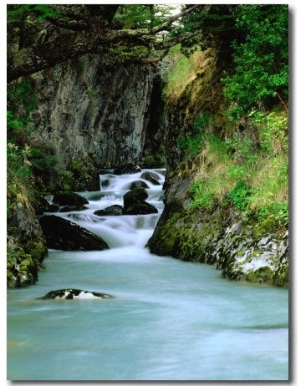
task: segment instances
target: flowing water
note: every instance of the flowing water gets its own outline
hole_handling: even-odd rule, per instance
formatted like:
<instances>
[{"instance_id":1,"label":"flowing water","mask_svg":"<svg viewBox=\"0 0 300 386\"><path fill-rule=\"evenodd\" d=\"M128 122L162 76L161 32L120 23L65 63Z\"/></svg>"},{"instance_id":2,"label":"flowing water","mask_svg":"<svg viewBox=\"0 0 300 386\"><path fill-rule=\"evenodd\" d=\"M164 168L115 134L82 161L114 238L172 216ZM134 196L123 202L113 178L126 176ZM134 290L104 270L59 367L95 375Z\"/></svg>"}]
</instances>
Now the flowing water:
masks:
<instances>
[{"instance_id":1,"label":"flowing water","mask_svg":"<svg viewBox=\"0 0 300 386\"><path fill-rule=\"evenodd\" d=\"M102 236L110 246L110 250L86 252L50 250L49 255L45 260L45 270L41 271L36 285L16 290L8 290L8 316L7 375L9 380L123 380L157 381L162 380L205 380L209 381L226 380L268 380L279 381L288 379L288 291L284 289L243 284L222 279L219 272L209 265L188 263L171 258L152 255L145 246L163 209L162 194L163 170L154 170L159 176L161 185L153 185L148 182L148 201L158 208L159 214L131 216L114 216L100 217L93 214L95 210L122 203L123 194L128 191L131 181L140 179L140 174L116 176L108 172L101 176L102 191L79 193L89 200L89 209L80 212L56 213ZM113 295L113 299L91 300L44 300L38 299L49 291L68 287L107 293Z\"/></svg>"}]
</instances>

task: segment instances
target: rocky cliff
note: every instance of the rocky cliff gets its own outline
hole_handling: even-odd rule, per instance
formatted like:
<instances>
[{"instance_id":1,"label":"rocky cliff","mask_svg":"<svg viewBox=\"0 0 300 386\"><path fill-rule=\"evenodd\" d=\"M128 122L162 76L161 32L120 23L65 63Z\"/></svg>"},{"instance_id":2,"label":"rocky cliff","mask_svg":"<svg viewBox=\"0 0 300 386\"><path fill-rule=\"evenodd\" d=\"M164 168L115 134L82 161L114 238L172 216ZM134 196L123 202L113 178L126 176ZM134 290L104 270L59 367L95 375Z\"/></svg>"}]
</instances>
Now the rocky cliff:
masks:
<instances>
[{"instance_id":1,"label":"rocky cliff","mask_svg":"<svg viewBox=\"0 0 300 386\"><path fill-rule=\"evenodd\" d=\"M32 114L35 130L34 137L40 139L45 139L49 142L54 144L59 158L64 164L69 165L73 160L84 159L90 159L93 164L101 168L112 167L131 162L140 162L145 154L152 154L158 150L161 139L160 122L162 110L161 103L160 82L156 75L157 69L152 64L143 64L123 63L108 67L103 62L100 56L90 56L81 57L37 74L33 77L37 100L37 108Z\"/></svg>"},{"instance_id":2,"label":"rocky cliff","mask_svg":"<svg viewBox=\"0 0 300 386\"><path fill-rule=\"evenodd\" d=\"M222 107L223 99L220 79L223 69L227 67L220 54L215 50L209 49L204 53L196 74L190 81L178 98L171 100L167 108L166 128L167 134L165 144L165 149L168 166L168 170L165 186L165 208L154 232L148 243L151 252L160 255L169 255L183 260L211 264L222 271L222 276L234 280L245 280L257 283L263 283L282 286L288 286L288 229L270 229L266 223L260 223L246 216L244 212L238 210L233 206L222 202L209 209L191 208L191 187L193 182L203 168L203 164L208 164L207 178L209 179L209 171L212 167L214 160L208 159L205 150L195 156L191 156L192 147L180 146L178 139L183 138L182 144L186 144L192 133L196 117L203 116L207 111L212 118L202 128L203 132L210 133L216 133L218 137L222 137L225 131L224 122L222 118Z\"/></svg>"}]
</instances>

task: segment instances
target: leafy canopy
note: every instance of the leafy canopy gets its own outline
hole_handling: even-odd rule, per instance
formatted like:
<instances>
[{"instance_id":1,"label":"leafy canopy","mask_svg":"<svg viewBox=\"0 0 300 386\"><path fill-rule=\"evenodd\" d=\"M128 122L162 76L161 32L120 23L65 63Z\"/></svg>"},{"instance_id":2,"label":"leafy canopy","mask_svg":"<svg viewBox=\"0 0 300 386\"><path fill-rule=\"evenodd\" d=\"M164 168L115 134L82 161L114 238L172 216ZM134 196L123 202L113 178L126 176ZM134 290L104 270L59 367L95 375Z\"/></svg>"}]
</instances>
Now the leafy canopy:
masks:
<instances>
[{"instance_id":1,"label":"leafy canopy","mask_svg":"<svg viewBox=\"0 0 300 386\"><path fill-rule=\"evenodd\" d=\"M240 5L236 10L236 28L239 33L239 38L235 39L232 44L233 53L234 71L223 79L225 97L234 102L231 112L232 116L238 117L247 111L254 107L271 107L275 101L279 102L279 99L287 99L288 95L288 5Z\"/></svg>"}]
</instances>

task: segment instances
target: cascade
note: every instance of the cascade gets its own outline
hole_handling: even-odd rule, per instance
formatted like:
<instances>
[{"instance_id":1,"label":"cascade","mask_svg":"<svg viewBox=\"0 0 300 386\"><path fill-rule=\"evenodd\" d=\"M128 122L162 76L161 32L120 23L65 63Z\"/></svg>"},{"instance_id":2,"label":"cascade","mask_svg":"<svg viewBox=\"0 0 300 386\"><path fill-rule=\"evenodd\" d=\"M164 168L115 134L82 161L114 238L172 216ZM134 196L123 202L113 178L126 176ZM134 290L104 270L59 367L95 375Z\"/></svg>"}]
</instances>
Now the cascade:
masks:
<instances>
[{"instance_id":1,"label":"cascade","mask_svg":"<svg viewBox=\"0 0 300 386\"><path fill-rule=\"evenodd\" d=\"M100 237L108 244L110 248L115 248L125 246L144 246L151 236L164 207L163 201L163 191L162 189L165 177L165 169L143 169L137 173L116 175L113 173L114 169L102 169L100 172L100 182L101 190L90 192L79 192L89 203L86 210L63 212L57 212L54 214L79 225ZM151 214L123 215L111 215L107 216L103 215L100 216L94 213L99 210L103 210L113 205L123 206L123 196L130 191L131 185L137 181L145 185L148 196L146 201L157 208L158 213ZM148 173L155 175L156 184L142 177ZM52 203L53 196L47 196L49 203Z\"/></svg>"}]
</instances>

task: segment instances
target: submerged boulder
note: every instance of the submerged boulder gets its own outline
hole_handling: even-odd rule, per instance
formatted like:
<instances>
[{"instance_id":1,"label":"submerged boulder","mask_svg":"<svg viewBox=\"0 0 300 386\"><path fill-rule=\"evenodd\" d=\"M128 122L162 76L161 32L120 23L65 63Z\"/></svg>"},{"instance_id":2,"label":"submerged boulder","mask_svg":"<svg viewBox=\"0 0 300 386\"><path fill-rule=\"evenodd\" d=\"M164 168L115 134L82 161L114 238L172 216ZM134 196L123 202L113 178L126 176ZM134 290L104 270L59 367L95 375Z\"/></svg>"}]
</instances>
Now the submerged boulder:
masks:
<instances>
[{"instance_id":1,"label":"submerged boulder","mask_svg":"<svg viewBox=\"0 0 300 386\"><path fill-rule=\"evenodd\" d=\"M82 300L103 299L107 299L112 298L114 297L110 295L105 293L100 293L92 291L87 291L79 289L73 289L67 288L69 289L64 289L54 290L49 292L40 299L47 299L70 300L77 299Z\"/></svg>"},{"instance_id":2,"label":"submerged boulder","mask_svg":"<svg viewBox=\"0 0 300 386\"><path fill-rule=\"evenodd\" d=\"M40 218L39 221L46 239L46 243L48 248L64 250L105 250L109 248L106 242L100 237L90 232L86 229L70 221L54 215L47 215Z\"/></svg>"},{"instance_id":3,"label":"submerged boulder","mask_svg":"<svg viewBox=\"0 0 300 386\"><path fill-rule=\"evenodd\" d=\"M145 189L141 187L137 187L132 190L126 193L123 198L124 202L124 205L122 213L125 215L129 215L148 214L158 213L158 211L156 207L150 204L145 201L148 197L148 195Z\"/></svg>"}]
</instances>

